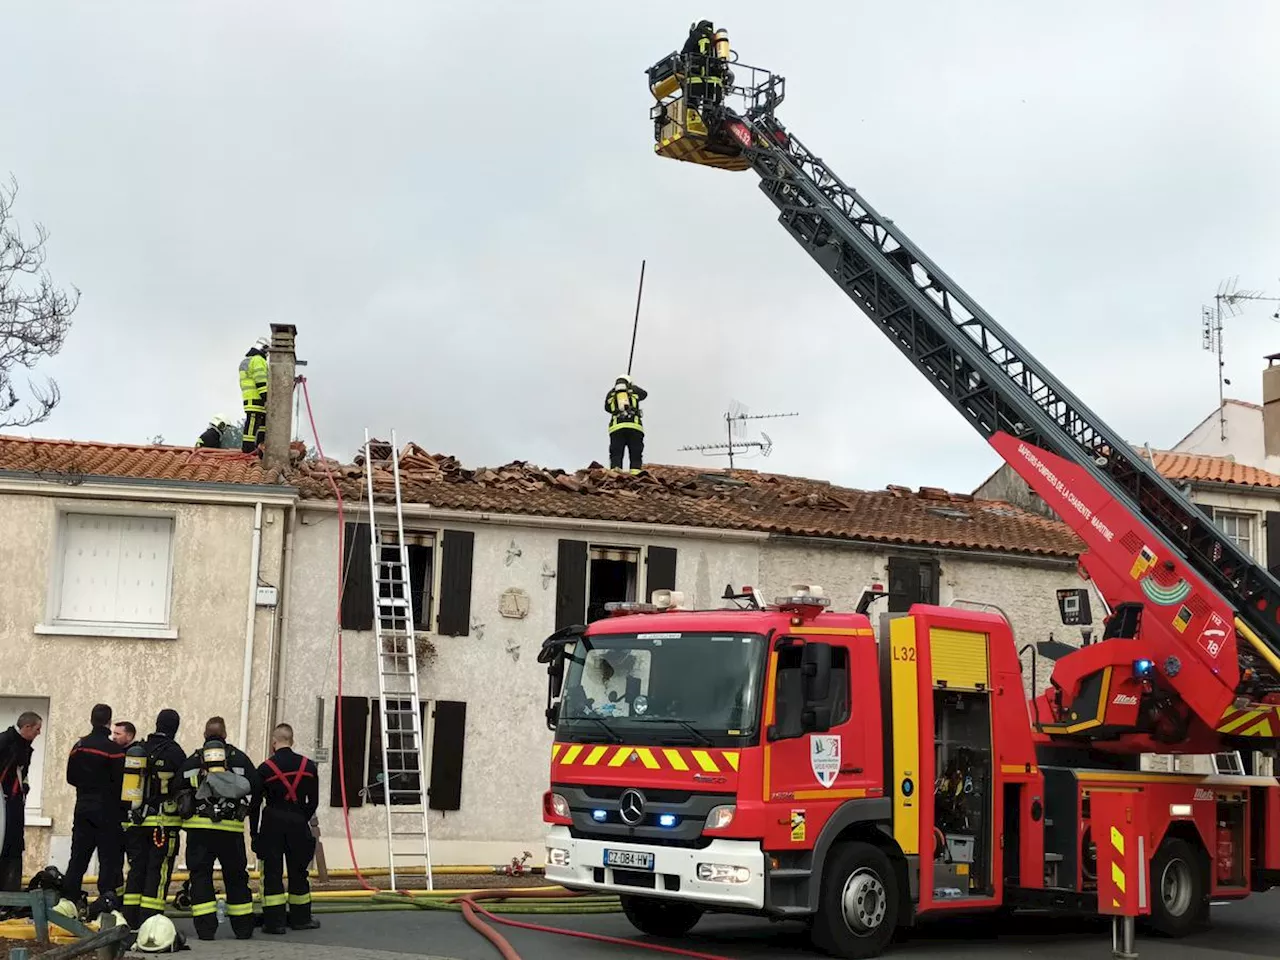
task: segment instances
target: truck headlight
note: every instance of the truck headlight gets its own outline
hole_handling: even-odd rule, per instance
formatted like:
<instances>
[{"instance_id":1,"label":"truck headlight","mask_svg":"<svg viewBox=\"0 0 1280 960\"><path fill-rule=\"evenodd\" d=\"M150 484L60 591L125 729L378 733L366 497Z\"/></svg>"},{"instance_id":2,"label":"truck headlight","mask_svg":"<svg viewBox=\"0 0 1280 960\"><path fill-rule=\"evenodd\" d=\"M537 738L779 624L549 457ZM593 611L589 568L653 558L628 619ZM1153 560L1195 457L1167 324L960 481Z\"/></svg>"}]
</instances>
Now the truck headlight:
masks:
<instances>
[{"instance_id":1,"label":"truck headlight","mask_svg":"<svg viewBox=\"0 0 1280 960\"><path fill-rule=\"evenodd\" d=\"M731 804L718 806L712 809L708 815L706 823L706 829L713 830L725 829L732 824L736 811L736 806Z\"/></svg>"},{"instance_id":2,"label":"truck headlight","mask_svg":"<svg viewBox=\"0 0 1280 960\"><path fill-rule=\"evenodd\" d=\"M696 872L698 880L705 882L726 883L739 884L749 882L751 875L749 867L709 863L698 863Z\"/></svg>"},{"instance_id":3,"label":"truck headlight","mask_svg":"<svg viewBox=\"0 0 1280 960\"><path fill-rule=\"evenodd\" d=\"M551 866L568 868L571 864L570 852L568 849L556 847L547 847L547 864Z\"/></svg>"}]
</instances>

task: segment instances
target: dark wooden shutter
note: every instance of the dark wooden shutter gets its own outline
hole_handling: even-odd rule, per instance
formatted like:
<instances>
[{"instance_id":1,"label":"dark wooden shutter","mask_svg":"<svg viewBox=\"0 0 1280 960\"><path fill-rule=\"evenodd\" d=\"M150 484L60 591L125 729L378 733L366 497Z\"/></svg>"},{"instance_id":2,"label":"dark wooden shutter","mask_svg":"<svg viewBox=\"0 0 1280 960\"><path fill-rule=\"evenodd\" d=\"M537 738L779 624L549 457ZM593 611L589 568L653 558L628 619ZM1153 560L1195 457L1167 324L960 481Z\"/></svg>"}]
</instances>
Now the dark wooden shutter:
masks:
<instances>
[{"instance_id":1,"label":"dark wooden shutter","mask_svg":"<svg viewBox=\"0 0 1280 960\"><path fill-rule=\"evenodd\" d=\"M585 623L588 558L588 545L585 541L559 540L556 579L556 630L567 626Z\"/></svg>"},{"instance_id":2,"label":"dark wooden shutter","mask_svg":"<svg viewBox=\"0 0 1280 960\"><path fill-rule=\"evenodd\" d=\"M358 523L346 523L344 534L344 563L347 569L339 574L342 578L341 625L344 630L373 630L373 590L370 565L370 528L368 524Z\"/></svg>"},{"instance_id":3,"label":"dark wooden shutter","mask_svg":"<svg viewBox=\"0 0 1280 960\"><path fill-rule=\"evenodd\" d=\"M437 701L435 705L429 792L429 808L443 811L460 810L465 733L466 703L455 701Z\"/></svg>"},{"instance_id":4,"label":"dark wooden shutter","mask_svg":"<svg viewBox=\"0 0 1280 960\"><path fill-rule=\"evenodd\" d=\"M646 550L647 570L646 582L647 600L651 601L655 590L663 589L674 590L676 586L676 572L677 552L674 548L651 546Z\"/></svg>"},{"instance_id":5,"label":"dark wooden shutter","mask_svg":"<svg viewBox=\"0 0 1280 960\"><path fill-rule=\"evenodd\" d=\"M1274 574L1280 571L1280 512L1274 511L1267 511L1265 515L1266 563L1268 570Z\"/></svg>"},{"instance_id":6,"label":"dark wooden shutter","mask_svg":"<svg viewBox=\"0 0 1280 960\"><path fill-rule=\"evenodd\" d=\"M443 533L441 583L437 632L446 636L467 636L469 632L474 546L474 534L469 531L447 530Z\"/></svg>"},{"instance_id":7,"label":"dark wooden shutter","mask_svg":"<svg viewBox=\"0 0 1280 960\"><path fill-rule=\"evenodd\" d=\"M919 595L919 602L929 604L936 605L940 602L939 579L939 568L937 563L933 561L921 561L919 565L920 590Z\"/></svg>"},{"instance_id":8,"label":"dark wooden shutter","mask_svg":"<svg viewBox=\"0 0 1280 960\"><path fill-rule=\"evenodd\" d=\"M335 696L333 748L331 760L331 787L330 806L342 807L342 784L345 780L348 807L361 807L364 802L360 792L362 788L365 767L369 704L368 698L345 696L341 698L341 730L339 731L337 698ZM341 765L339 761L339 744L341 744ZM340 767L344 776L340 779L339 775Z\"/></svg>"}]
</instances>

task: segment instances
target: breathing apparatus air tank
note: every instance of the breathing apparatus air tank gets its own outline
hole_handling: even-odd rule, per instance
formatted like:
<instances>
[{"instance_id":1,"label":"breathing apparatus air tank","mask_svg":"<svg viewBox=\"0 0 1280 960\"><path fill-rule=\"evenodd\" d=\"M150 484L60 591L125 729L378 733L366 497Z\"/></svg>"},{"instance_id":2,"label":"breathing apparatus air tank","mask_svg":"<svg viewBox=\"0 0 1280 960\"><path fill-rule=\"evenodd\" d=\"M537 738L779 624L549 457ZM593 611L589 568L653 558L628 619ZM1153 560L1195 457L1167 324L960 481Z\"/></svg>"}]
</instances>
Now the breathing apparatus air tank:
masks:
<instances>
[{"instance_id":1,"label":"breathing apparatus air tank","mask_svg":"<svg viewBox=\"0 0 1280 960\"><path fill-rule=\"evenodd\" d=\"M721 28L715 31L713 42L713 51L716 58L727 62L730 57L730 43L726 29Z\"/></svg>"},{"instance_id":2,"label":"breathing apparatus air tank","mask_svg":"<svg viewBox=\"0 0 1280 960\"><path fill-rule=\"evenodd\" d=\"M205 773L221 772L226 770L226 749L225 744L221 739L211 738L205 741L201 751L201 759L202 767Z\"/></svg>"},{"instance_id":3,"label":"breathing apparatus air tank","mask_svg":"<svg viewBox=\"0 0 1280 960\"><path fill-rule=\"evenodd\" d=\"M124 774L121 793L121 802L129 805L128 815L134 823L140 822L147 801L148 769L148 754L145 746L140 742L135 742L126 750L124 760Z\"/></svg>"}]
</instances>

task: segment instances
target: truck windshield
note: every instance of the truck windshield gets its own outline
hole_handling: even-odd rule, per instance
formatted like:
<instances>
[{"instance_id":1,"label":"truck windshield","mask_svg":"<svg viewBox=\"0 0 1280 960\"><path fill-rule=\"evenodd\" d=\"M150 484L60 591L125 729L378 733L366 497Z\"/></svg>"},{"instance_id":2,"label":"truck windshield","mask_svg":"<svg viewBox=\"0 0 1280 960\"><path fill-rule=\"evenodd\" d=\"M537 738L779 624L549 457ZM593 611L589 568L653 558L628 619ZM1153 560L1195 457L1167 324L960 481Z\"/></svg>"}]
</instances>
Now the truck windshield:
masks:
<instances>
[{"instance_id":1,"label":"truck windshield","mask_svg":"<svg viewBox=\"0 0 1280 960\"><path fill-rule=\"evenodd\" d=\"M751 737L757 729L765 638L755 634L664 633L629 635L600 635L582 638L568 651L558 732L586 739L624 739L629 742L689 741L712 742L718 739Z\"/></svg>"}]
</instances>

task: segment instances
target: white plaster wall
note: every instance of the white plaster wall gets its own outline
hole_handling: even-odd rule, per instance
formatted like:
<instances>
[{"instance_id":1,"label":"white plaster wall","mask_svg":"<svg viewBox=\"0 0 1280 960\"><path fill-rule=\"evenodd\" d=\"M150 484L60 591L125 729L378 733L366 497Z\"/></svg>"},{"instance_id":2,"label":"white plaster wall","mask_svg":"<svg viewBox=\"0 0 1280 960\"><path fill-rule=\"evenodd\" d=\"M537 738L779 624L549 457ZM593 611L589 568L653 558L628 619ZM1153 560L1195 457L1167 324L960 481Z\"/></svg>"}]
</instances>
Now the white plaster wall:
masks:
<instances>
[{"instance_id":1,"label":"white plaster wall","mask_svg":"<svg viewBox=\"0 0 1280 960\"><path fill-rule=\"evenodd\" d=\"M753 542L608 534L483 523L470 524L406 521L407 528L471 530L475 534L470 635L463 637L430 636L437 657L419 673L422 698L464 701L467 707L461 810L429 813L432 854L437 863L504 862L528 849L541 862L541 796L547 781L551 735L544 724L546 673L535 659L542 640L555 629L555 577L559 538L586 540L597 544L675 547L677 553L677 585L696 606L717 606L726 584L756 583L760 577L759 547ZM329 866L349 865L341 808L329 806L330 773L338 760L332 744L333 706L337 680L335 640L338 527L334 512L303 509L294 545L294 568L280 718L293 724L303 751L315 749L317 696L324 697L323 739L331 754L321 773L321 827ZM372 632L344 633L343 694L377 697L376 656ZM368 805L350 810L350 824L360 865L386 865L384 808ZM527 618L505 619L498 612L499 595L512 586L526 591L531 599Z\"/></svg>"},{"instance_id":2,"label":"white plaster wall","mask_svg":"<svg viewBox=\"0 0 1280 960\"><path fill-rule=\"evenodd\" d=\"M1081 641L1078 630L1061 625L1055 590L1083 586L1072 562L1046 564L1038 561L993 558L976 552L967 556L940 554L939 603L974 608L956 601L974 601L998 606L1011 622L1018 646L1051 638L1077 645ZM766 548L761 577L773 592L790 583L816 582L825 588L835 609L853 609L865 588L873 582L887 584L889 548L843 544L826 545L773 542ZM1035 688L1037 694L1046 687L1053 664L1039 660ZM1029 652L1024 658L1024 684L1029 694L1032 689ZM1100 621L1101 606L1095 594L1091 600L1095 621ZM887 609L883 599L872 610L876 613ZM1100 635L1100 622L1095 635Z\"/></svg>"},{"instance_id":3,"label":"white plaster wall","mask_svg":"<svg viewBox=\"0 0 1280 960\"><path fill-rule=\"evenodd\" d=\"M26 828L25 869L30 872L50 862L66 867L75 791L65 782L65 760L75 740L89 732L88 715L95 702L111 704L116 720L132 720L142 737L153 730L156 713L167 706L178 710L183 718L178 740L187 750L194 749L209 715L225 716L231 736L257 760L265 741L271 611L260 607L256 614L249 734L241 743L238 728L249 594L248 583L254 509L245 506L118 501L6 493L0 488L0 579L4 584L4 603L0 605L0 695L47 697L50 703L41 735L45 751L42 812L52 823ZM178 632L177 640L35 635L33 627L45 620L49 580L55 569L58 509L174 516L171 622ZM265 582L279 585L284 510L269 507L265 510L259 574Z\"/></svg>"}]
</instances>

